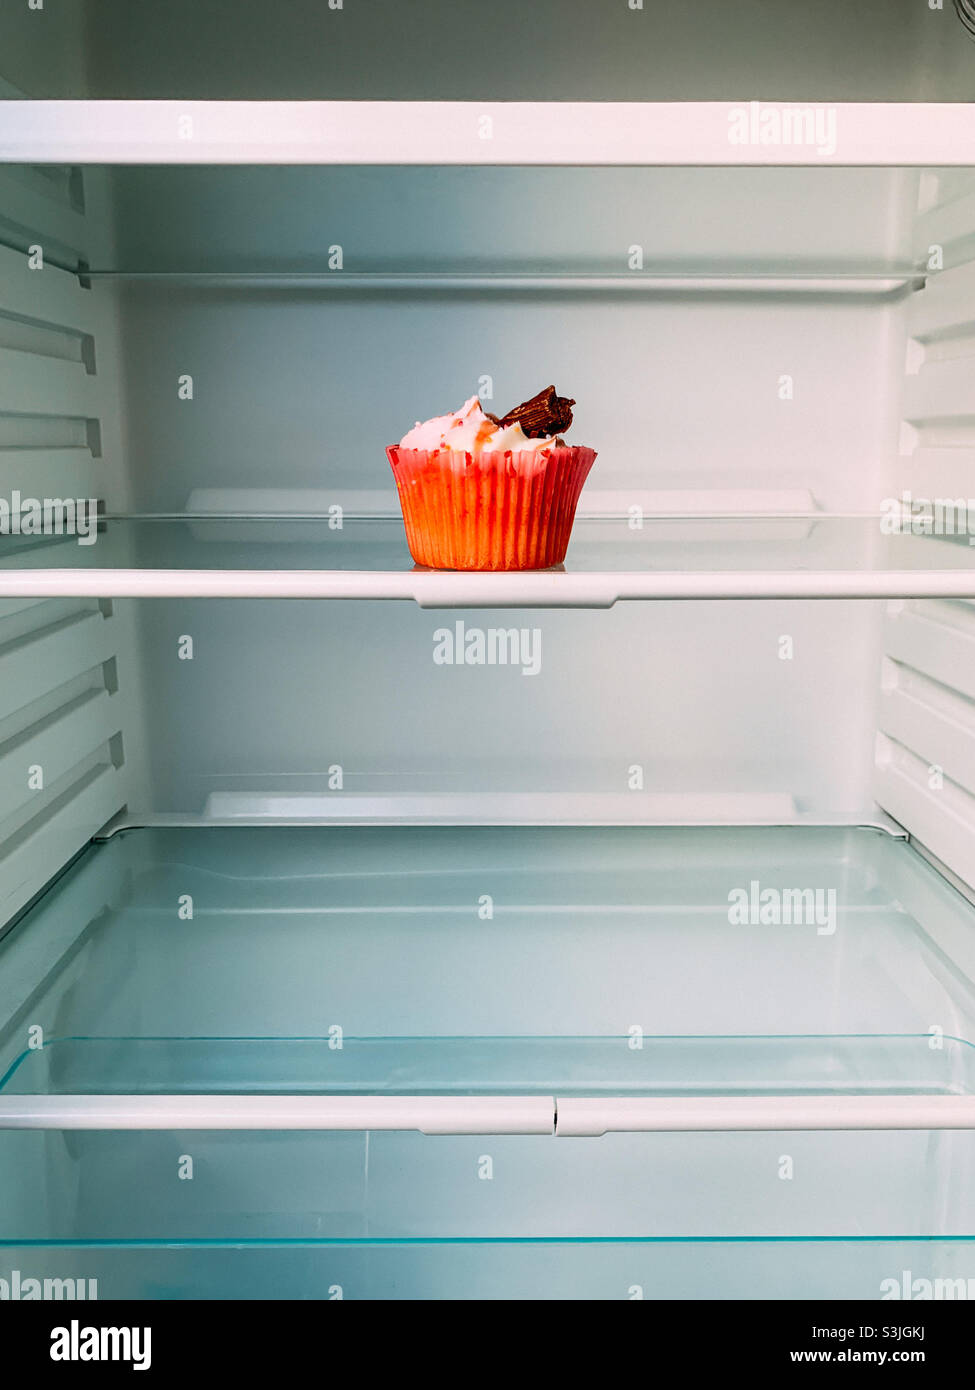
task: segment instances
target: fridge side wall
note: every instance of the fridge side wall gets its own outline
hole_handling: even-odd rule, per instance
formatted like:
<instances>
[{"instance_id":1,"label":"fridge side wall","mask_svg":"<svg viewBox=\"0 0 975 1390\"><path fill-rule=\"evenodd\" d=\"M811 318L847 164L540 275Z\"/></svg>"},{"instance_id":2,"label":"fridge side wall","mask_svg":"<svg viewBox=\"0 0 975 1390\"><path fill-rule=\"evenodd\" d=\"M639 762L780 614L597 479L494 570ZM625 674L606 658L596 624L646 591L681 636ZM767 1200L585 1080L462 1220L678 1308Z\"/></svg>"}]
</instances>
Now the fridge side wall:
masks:
<instances>
[{"instance_id":1,"label":"fridge side wall","mask_svg":"<svg viewBox=\"0 0 975 1390\"><path fill-rule=\"evenodd\" d=\"M915 255L929 270L926 287L910 300L899 453L891 496L910 510L910 526L924 534L949 537L962 547L975 543L975 394L972 365L975 348L975 180L969 170L927 172L921 181ZM876 799L937 857L969 884L975 883L975 678L975 606L969 601L911 600L889 604L884 629L884 657L874 783Z\"/></svg>"},{"instance_id":2,"label":"fridge side wall","mask_svg":"<svg viewBox=\"0 0 975 1390\"><path fill-rule=\"evenodd\" d=\"M0 254L0 487L5 505L6 545L29 549L44 542L31 532L45 509L76 529L76 544L97 547L96 509L126 504L118 321L114 298L99 288L85 288L70 268L111 253L103 178L60 166L1 169L3 247ZM137 703L130 683L134 679L132 614L103 599L4 600L0 613L0 918L10 918L127 802Z\"/></svg>"}]
</instances>

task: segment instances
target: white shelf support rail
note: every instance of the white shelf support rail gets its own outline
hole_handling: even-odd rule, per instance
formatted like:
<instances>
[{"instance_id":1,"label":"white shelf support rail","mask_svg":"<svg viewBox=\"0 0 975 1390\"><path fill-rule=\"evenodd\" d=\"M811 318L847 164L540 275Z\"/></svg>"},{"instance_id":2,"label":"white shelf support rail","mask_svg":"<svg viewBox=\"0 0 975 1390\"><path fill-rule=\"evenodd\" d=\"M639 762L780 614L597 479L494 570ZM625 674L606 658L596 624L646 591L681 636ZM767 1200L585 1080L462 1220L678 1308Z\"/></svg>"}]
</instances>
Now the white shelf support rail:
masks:
<instances>
[{"instance_id":1,"label":"white shelf support rail","mask_svg":"<svg viewBox=\"0 0 975 1390\"><path fill-rule=\"evenodd\" d=\"M506 573L395 571L156 569L0 569L0 599L68 597L99 598L313 598L347 600L414 600L421 608L530 607L609 608L619 601L657 600L849 598L900 599L950 598L975 600L975 565L970 569L869 571L865 570L572 572L532 571Z\"/></svg>"},{"instance_id":2,"label":"white shelf support rail","mask_svg":"<svg viewBox=\"0 0 975 1390\"><path fill-rule=\"evenodd\" d=\"M561 1137L597 1137L609 1132L793 1131L806 1130L938 1130L975 1129L975 1095L825 1096L810 1095L593 1098L404 1096L94 1095L24 1096L0 1097L0 1129L115 1131L169 1130L316 1131L417 1130L428 1135L555 1135Z\"/></svg>"},{"instance_id":3,"label":"white shelf support rail","mask_svg":"<svg viewBox=\"0 0 975 1390\"><path fill-rule=\"evenodd\" d=\"M106 1131L136 1130L314 1130L329 1131L416 1130L429 1135L553 1134L555 1114L554 1100L544 1097L480 1097L217 1095L155 1095L72 1095L0 1097L0 1128Z\"/></svg>"},{"instance_id":4,"label":"white shelf support rail","mask_svg":"<svg viewBox=\"0 0 975 1390\"><path fill-rule=\"evenodd\" d=\"M504 290L524 292L559 290L563 291L655 295L713 293L730 293L898 297L924 288L925 275L911 268L876 274L780 273L759 274L662 272L533 274L501 271L478 273L444 272L363 272L347 271L301 272L137 271L85 270L87 280L166 285L192 284L195 288L250 289L312 288L333 291L370 290L411 293L429 290L453 290L459 293Z\"/></svg>"},{"instance_id":5,"label":"white shelf support rail","mask_svg":"<svg viewBox=\"0 0 975 1390\"><path fill-rule=\"evenodd\" d=\"M745 100L730 102L559 102L75 101L39 100L3 102L0 112L0 160L24 163L318 164L487 165L698 165L943 166L975 164L975 112L969 103L779 103Z\"/></svg>"},{"instance_id":6,"label":"white shelf support rail","mask_svg":"<svg viewBox=\"0 0 975 1390\"><path fill-rule=\"evenodd\" d=\"M678 1098L650 1097L577 1099L559 1100L556 1134L563 1137L596 1137L609 1132L650 1132L971 1129L975 1128L975 1096L946 1095L848 1096L786 1095L747 1097L734 1096Z\"/></svg>"}]
</instances>

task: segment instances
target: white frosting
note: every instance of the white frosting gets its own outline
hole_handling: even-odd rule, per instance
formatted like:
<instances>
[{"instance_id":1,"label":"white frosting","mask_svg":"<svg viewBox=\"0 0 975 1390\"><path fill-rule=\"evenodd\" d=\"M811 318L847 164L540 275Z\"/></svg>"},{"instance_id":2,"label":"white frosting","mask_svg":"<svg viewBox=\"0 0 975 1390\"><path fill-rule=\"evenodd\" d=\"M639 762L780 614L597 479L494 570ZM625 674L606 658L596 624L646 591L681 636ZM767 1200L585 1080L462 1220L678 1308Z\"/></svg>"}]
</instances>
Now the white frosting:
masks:
<instances>
[{"instance_id":1,"label":"white frosting","mask_svg":"<svg viewBox=\"0 0 975 1390\"><path fill-rule=\"evenodd\" d=\"M530 438L525 435L519 423L501 427L488 418L483 411L479 397L475 395L467 400L460 409L447 415L417 423L400 441L400 448L434 451L444 449L475 454L485 451L528 451L535 452L551 448L555 437Z\"/></svg>"}]
</instances>

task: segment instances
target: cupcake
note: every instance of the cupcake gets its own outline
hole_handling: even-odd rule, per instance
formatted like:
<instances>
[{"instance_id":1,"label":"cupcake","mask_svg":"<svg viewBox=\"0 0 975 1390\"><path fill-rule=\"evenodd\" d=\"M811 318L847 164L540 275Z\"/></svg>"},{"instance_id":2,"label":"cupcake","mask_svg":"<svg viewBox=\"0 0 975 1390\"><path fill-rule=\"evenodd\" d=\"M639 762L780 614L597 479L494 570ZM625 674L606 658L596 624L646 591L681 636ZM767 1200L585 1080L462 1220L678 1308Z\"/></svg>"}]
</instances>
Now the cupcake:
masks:
<instances>
[{"instance_id":1,"label":"cupcake","mask_svg":"<svg viewBox=\"0 0 975 1390\"><path fill-rule=\"evenodd\" d=\"M592 448L567 446L561 434L571 426L573 400L559 397L552 385L500 418L484 412L476 395L456 412L418 424L386 452L395 477L410 551L416 563L428 568L484 571L541 569L560 564L564 559L580 493L596 455Z\"/></svg>"}]
</instances>

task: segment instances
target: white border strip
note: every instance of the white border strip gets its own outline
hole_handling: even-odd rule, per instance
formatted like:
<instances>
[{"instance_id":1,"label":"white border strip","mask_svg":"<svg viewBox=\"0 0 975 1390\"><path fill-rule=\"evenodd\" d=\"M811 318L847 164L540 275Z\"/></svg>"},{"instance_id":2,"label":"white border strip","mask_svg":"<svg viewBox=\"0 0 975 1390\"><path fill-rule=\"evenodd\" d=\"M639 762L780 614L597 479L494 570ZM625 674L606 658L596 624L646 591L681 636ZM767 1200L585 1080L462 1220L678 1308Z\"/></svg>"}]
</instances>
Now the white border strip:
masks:
<instances>
[{"instance_id":1,"label":"white border strip","mask_svg":"<svg viewBox=\"0 0 975 1390\"><path fill-rule=\"evenodd\" d=\"M329 1131L416 1130L429 1135L553 1134L556 1102L546 1097L411 1097L354 1095L341 1097L226 1095L29 1095L0 1098L0 1129L109 1130L314 1130Z\"/></svg>"},{"instance_id":2,"label":"white border strip","mask_svg":"<svg viewBox=\"0 0 975 1390\"><path fill-rule=\"evenodd\" d=\"M0 598L86 597L91 598L308 598L358 600L414 600L421 608L526 607L608 608L622 600L849 598L975 598L975 553L971 569L871 571L866 570L581 572L533 571L498 573L429 571L229 570L205 569L0 569Z\"/></svg>"},{"instance_id":3,"label":"white border strip","mask_svg":"<svg viewBox=\"0 0 975 1390\"><path fill-rule=\"evenodd\" d=\"M737 828L835 828L878 831L894 840L907 841L909 832L876 806L851 813L800 812L793 809L782 814L782 803L792 800L790 794L742 794L736 813L731 815L731 794L716 793L713 818L675 814L666 820L640 816L632 809L627 815L608 815L609 804L616 805L617 793L518 793L450 794L451 813L435 816L421 808L421 797L390 795L387 814L368 816L338 814L315 817L198 815L161 813L134 815L122 810L94 838L104 842L123 830L154 828L246 827L255 825L347 827L364 824L373 827L399 828L407 821L410 825L512 828L551 825L553 801L558 797L568 802L568 814L558 823L566 828L599 829L607 827L638 828L727 829L730 823ZM484 809L483 796L503 796L509 808L505 811L492 799L490 812ZM696 795L688 794L688 803L696 803ZM668 798L667 811L674 811L673 802Z\"/></svg>"},{"instance_id":4,"label":"white border strip","mask_svg":"<svg viewBox=\"0 0 975 1390\"><path fill-rule=\"evenodd\" d=\"M196 287L263 289L310 287L339 291L372 290L417 292L425 290L484 291L498 290L533 291L561 291L632 294L745 293L841 295L886 297L923 289L928 281L923 272L912 270L894 275L722 275L661 274L637 272L626 274L561 274L537 275L499 272L482 274L445 273L321 272L159 272L87 271L88 280L180 285L188 282Z\"/></svg>"},{"instance_id":5,"label":"white border strip","mask_svg":"<svg viewBox=\"0 0 975 1390\"><path fill-rule=\"evenodd\" d=\"M0 104L0 159L15 162L230 164L581 165L801 165L920 166L975 165L975 111L969 103L775 103L744 99L734 102L375 102L11 101Z\"/></svg>"},{"instance_id":6,"label":"white border strip","mask_svg":"<svg viewBox=\"0 0 975 1390\"><path fill-rule=\"evenodd\" d=\"M556 1134L571 1137L594 1137L610 1132L647 1132L857 1130L975 1129L975 1096L943 1095L901 1095L897 1096L804 1096L576 1099L559 1100Z\"/></svg>"},{"instance_id":7,"label":"white border strip","mask_svg":"<svg viewBox=\"0 0 975 1390\"><path fill-rule=\"evenodd\" d=\"M597 1137L609 1132L793 1131L800 1130L932 1130L975 1129L975 1096L953 1095L724 1097L555 1099L547 1097L465 1097L185 1095L29 1095L0 1098L0 1129L116 1131L169 1130L232 1130L329 1131L416 1130L429 1135L557 1135L563 1137Z\"/></svg>"}]
</instances>

